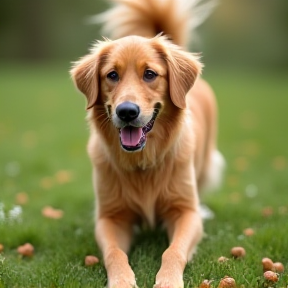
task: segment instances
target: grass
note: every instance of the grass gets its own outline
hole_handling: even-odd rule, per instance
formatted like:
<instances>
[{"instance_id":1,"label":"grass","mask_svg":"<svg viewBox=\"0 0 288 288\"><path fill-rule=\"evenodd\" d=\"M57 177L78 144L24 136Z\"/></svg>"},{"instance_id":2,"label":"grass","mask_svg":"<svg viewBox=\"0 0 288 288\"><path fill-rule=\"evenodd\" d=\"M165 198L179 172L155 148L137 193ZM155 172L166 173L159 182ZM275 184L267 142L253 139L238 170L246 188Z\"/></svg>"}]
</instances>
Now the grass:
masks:
<instances>
[{"instance_id":1,"label":"grass","mask_svg":"<svg viewBox=\"0 0 288 288\"><path fill-rule=\"evenodd\" d=\"M30 65L16 65L5 63L0 67L0 204L0 241L4 246L4 250L0 255L0 288L13 287L104 287L106 283L106 274L99 251L94 241L93 230L94 198L92 190L90 164L85 150L88 131L85 121L84 99L75 91L68 74L68 64ZM287 223L288 211L288 149L287 118L288 97L287 74L221 68L207 71L205 76L216 90L220 113L219 146L228 163L224 184L220 192L201 196L203 201L215 214L215 218L205 221L206 236L199 246L193 261L187 265L184 276L185 288L197 287L205 279L213 279L212 286L217 287L220 279L226 275L234 277L239 287L288 287ZM130 261L136 275L139 288L152 287L160 262L161 255L168 242L163 232L145 231L137 237L130 254ZM284 264L286 269L276 284L266 283L263 278L261 263L262 257L269 257ZM58 220L44 218L40 211L47 205L63 210L65 216ZM27 242L33 243L36 252L32 258L21 258L17 252L17 247ZM29 197L27 203L21 205L22 212L20 217L8 215L17 203L17 195L22 192ZM248 254L243 260L235 260L230 257L230 249L234 246L243 246ZM88 268L84 266L84 257L89 254L99 255L100 264ZM248 237L243 235L243 229L249 227L255 229L255 235ZM231 260L221 264L217 262L218 256L226 256ZM262 216L264 207L273 213L268 216Z\"/></svg>"}]
</instances>

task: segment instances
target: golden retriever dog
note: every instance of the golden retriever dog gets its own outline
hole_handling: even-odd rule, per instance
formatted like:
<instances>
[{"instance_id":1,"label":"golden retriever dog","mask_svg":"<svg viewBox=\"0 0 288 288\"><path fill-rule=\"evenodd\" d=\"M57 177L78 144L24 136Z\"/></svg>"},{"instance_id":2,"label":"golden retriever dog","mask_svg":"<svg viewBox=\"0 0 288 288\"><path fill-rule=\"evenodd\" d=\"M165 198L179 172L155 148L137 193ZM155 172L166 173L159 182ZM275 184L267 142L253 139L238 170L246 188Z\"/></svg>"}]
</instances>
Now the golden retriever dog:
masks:
<instances>
[{"instance_id":1,"label":"golden retriever dog","mask_svg":"<svg viewBox=\"0 0 288 288\"><path fill-rule=\"evenodd\" d=\"M114 40L105 40L95 44L90 53L75 63L71 71L72 77L77 87L87 98L88 119L91 133L88 147L88 151L93 167L93 181L96 197L96 220L95 235L102 252L108 278L108 287L126 288L137 287L134 273L129 264L127 254L133 238L133 226L146 224L153 228L162 226L167 229L170 245L163 253L161 267L156 276L154 288L177 288L184 287L183 272L203 234L203 227L199 207L199 190L204 186L218 181L220 177L221 155L216 148L217 112L213 92L207 83L199 77L202 67L198 55L184 51L189 33L190 14L189 0L117 0L116 6L100 16L106 23L106 31L112 32Z\"/></svg>"}]
</instances>

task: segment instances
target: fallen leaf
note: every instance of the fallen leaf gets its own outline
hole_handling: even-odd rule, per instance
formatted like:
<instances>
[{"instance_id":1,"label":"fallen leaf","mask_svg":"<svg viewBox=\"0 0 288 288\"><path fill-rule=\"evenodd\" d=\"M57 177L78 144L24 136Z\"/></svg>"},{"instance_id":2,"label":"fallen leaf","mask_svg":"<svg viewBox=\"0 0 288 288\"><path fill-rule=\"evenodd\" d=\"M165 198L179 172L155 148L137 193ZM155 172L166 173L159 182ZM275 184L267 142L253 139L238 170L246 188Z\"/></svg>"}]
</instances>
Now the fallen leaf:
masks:
<instances>
[{"instance_id":1,"label":"fallen leaf","mask_svg":"<svg viewBox=\"0 0 288 288\"><path fill-rule=\"evenodd\" d=\"M16 203L20 205L24 205L27 204L27 203L29 199L27 193L23 192L21 192L17 194L16 197Z\"/></svg>"},{"instance_id":2,"label":"fallen leaf","mask_svg":"<svg viewBox=\"0 0 288 288\"><path fill-rule=\"evenodd\" d=\"M55 219L59 219L63 217L64 212L62 210L58 209L54 209L54 208L50 206L47 206L42 209L42 215L47 218Z\"/></svg>"},{"instance_id":3,"label":"fallen leaf","mask_svg":"<svg viewBox=\"0 0 288 288\"><path fill-rule=\"evenodd\" d=\"M73 173L71 171L65 170L59 170L55 175L56 180L59 184L63 184L71 182L73 178Z\"/></svg>"}]
</instances>

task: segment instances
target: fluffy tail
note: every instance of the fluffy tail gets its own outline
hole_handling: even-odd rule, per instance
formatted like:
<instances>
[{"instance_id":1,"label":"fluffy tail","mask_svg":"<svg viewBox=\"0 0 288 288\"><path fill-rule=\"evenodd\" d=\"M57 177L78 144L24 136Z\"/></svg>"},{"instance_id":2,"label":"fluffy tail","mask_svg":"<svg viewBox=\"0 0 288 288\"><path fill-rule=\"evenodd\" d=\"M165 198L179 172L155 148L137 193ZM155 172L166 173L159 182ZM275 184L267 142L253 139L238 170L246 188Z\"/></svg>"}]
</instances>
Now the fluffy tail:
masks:
<instances>
[{"instance_id":1,"label":"fluffy tail","mask_svg":"<svg viewBox=\"0 0 288 288\"><path fill-rule=\"evenodd\" d=\"M195 28L204 22L216 5L216 0L142 0L111 0L116 4L111 9L101 14L89 18L89 23L104 23L103 28L104 36L108 36L115 39L131 35L137 35L151 38L160 33L167 35L175 44L183 47L187 47L192 33Z\"/></svg>"}]
</instances>

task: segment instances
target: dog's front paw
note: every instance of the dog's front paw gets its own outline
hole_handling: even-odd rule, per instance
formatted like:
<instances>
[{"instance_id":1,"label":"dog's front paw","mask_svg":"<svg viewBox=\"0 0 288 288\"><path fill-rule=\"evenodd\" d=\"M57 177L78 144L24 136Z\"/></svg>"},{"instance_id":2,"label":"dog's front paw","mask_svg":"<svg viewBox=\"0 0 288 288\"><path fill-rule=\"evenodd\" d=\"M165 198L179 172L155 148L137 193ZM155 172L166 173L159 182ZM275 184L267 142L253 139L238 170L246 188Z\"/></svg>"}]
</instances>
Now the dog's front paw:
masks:
<instances>
[{"instance_id":1,"label":"dog's front paw","mask_svg":"<svg viewBox=\"0 0 288 288\"><path fill-rule=\"evenodd\" d=\"M120 280L116 280L112 282L112 280L109 284L108 282L107 288L138 288L138 286L137 286L135 281L130 281L126 279L118 279Z\"/></svg>"},{"instance_id":2,"label":"dog's front paw","mask_svg":"<svg viewBox=\"0 0 288 288\"><path fill-rule=\"evenodd\" d=\"M155 284L153 287L154 288L184 288L184 284L182 280L182 283L177 283L179 284L172 283L167 279L163 281L163 282Z\"/></svg>"},{"instance_id":3,"label":"dog's front paw","mask_svg":"<svg viewBox=\"0 0 288 288\"><path fill-rule=\"evenodd\" d=\"M138 288L137 284L136 286L136 281L134 273L131 269L128 269L131 267L126 267L126 269L123 269L119 268L117 272L109 275L108 278L108 283L107 288Z\"/></svg>"},{"instance_id":4,"label":"dog's front paw","mask_svg":"<svg viewBox=\"0 0 288 288\"><path fill-rule=\"evenodd\" d=\"M165 272L159 271L156 277L156 282L153 288L182 288L184 287L184 283L182 277L182 275L178 275L171 271L170 272L168 271Z\"/></svg>"},{"instance_id":5,"label":"dog's front paw","mask_svg":"<svg viewBox=\"0 0 288 288\"><path fill-rule=\"evenodd\" d=\"M126 254L122 251L119 249L112 249L105 260L107 272L108 279L108 283L107 287L110 288L137 288L136 282L135 275L130 266L128 262L128 258Z\"/></svg>"}]
</instances>

